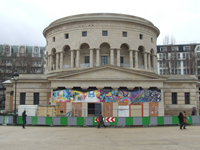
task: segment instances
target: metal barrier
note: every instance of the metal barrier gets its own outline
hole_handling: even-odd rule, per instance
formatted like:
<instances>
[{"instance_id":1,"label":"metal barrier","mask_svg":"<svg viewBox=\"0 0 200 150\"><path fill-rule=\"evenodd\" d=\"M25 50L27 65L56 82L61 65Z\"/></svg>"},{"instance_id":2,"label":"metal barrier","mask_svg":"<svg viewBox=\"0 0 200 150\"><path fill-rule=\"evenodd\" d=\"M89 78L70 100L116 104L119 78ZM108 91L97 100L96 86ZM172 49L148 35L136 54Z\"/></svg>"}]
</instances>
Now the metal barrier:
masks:
<instances>
[{"instance_id":1,"label":"metal barrier","mask_svg":"<svg viewBox=\"0 0 200 150\"><path fill-rule=\"evenodd\" d=\"M106 126L143 126L162 125L178 125L179 123L178 117L176 116L158 116L156 117L114 117L115 121L113 122L106 122L106 119L104 119L104 122ZM26 121L27 119L27 125L41 125L60 126L94 126L98 125L98 122L95 122L95 117L43 117L31 116L27 116ZM13 116L0 116L0 124L5 124L12 125L13 123ZM200 116L189 116L188 124L200 124ZM22 124L22 117L20 116L19 115L17 121L18 126L20 124Z\"/></svg>"}]
</instances>

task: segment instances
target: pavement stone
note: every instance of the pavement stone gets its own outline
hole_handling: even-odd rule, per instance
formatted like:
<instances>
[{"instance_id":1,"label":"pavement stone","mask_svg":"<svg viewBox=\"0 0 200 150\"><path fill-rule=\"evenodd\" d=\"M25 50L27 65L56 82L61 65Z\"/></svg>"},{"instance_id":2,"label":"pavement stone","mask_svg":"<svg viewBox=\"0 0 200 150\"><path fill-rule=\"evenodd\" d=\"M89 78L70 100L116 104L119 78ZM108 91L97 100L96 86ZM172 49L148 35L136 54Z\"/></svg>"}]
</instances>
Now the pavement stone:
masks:
<instances>
[{"instance_id":1,"label":"pavement stone","mask_svg":"<svg viewBox=\"0 0 200 150\"><path fill-rule=\"evenodd\" d=\"M102 127L98 129L95 127L60 127L38 126L26 126L26 129L24 129L20 126L10 126L0 125L0 150L61 150L65 149L70 150L113 150L111 149L120 150L180 150L200 150L200 126L187 126L187 129L181 131L178 126L147 127L127 127L123 128L117 127L110 127L104 128Z\"/></svg>"}]
</instances>

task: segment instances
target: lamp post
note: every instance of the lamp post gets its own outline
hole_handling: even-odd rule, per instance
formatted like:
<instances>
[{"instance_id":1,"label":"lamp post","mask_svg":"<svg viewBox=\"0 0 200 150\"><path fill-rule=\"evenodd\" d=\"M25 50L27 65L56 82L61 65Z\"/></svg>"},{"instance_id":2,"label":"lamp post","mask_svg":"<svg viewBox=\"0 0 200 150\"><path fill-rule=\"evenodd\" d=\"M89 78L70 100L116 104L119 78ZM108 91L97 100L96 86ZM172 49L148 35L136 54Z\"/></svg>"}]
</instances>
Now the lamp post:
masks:
<instances>
[{"instance_id":1,"label":"lamp post","mask_svg":"<svg viewBox=\"0 0 200 150\"><path fill-rule=\"evenodd\" d=\"M15 126L17 124L17 120L16 107L16 93L17 87L16 89L17 82L19 78L19 74L18 73L16 69L13 75L13 76L15 83L15 100L14 111L14 115L13 122Z\"/></svg>"}]
</instances>

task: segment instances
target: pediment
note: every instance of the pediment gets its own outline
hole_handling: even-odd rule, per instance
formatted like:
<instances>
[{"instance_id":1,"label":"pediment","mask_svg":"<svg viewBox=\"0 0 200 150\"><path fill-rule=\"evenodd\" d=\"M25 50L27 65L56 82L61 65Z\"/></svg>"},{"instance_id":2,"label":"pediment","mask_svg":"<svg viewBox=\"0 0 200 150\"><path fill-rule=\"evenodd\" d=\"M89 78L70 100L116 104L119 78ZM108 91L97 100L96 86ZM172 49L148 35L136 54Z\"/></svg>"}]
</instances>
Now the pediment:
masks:
<instances>
[{"instance_id":1,"label":"pediment","mask_svg":"<svg viewBox=\"0 0 200 150\"><path fill-rule=\"evenodd\" d=\"M78 71L68 72L67 71L61 74L57 74L56 76L49 78L49 80L147 80L158 79L162 79L160 76L153 73L143 71L143 72L141 71L119 67L117 66L105 65L107 66L101 66L92 68L88 68L84 69Z\"/></svg>"}]
</instances>

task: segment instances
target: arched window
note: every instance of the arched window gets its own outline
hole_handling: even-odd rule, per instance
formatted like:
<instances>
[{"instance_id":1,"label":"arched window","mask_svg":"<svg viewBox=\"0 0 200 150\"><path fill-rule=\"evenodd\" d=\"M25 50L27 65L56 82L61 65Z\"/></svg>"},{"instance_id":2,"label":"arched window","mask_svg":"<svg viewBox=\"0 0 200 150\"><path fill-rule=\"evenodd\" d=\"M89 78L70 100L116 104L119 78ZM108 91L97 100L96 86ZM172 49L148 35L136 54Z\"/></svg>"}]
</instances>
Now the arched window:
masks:
<instances>
[{"instance_id":1,"label":"arched window","mask_svg":"<svg viewBox=\"0 0 200 150\"><path fill-rule=\"evenodd\" d=\"M35 57L39 57L40 52L40 48L38 46L34 46L36 47L33 47L32 56Z\"/></svg>"},{"instance_id":2,"label":"arched window","mask_svg":"<svg viewBox=\"0 0 200 150\"><path fill-rule=\"evenodd\" d=\"M26 47L24 46L20 46L18 50L19 56L24 56L26 52Z\"/></svg>"},{"instance_id":3,"label":"arched window","mask_svg":"<svg viewBox=\"0 0 200 150\"><path fill-rule=\"evenodd\" d=\"M11 54L11 47L8 45L4 45L4 55L6 56L10 56Z\"/></svg>"}]
</instances>

